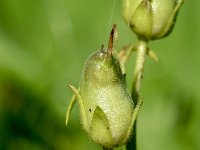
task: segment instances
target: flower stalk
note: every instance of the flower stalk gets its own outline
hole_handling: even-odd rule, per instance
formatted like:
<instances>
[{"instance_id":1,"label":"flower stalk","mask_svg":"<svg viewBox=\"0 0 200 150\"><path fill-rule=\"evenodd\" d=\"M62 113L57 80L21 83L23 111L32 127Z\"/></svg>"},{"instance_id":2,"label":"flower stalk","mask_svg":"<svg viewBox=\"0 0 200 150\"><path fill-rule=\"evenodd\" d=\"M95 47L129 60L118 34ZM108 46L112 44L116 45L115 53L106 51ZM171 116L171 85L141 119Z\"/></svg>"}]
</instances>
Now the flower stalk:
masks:
<instances>
[{"instance_id":1,"label":"flower stalk","mask_svg":"<svg viewBox=\"0 0 200 150\"><path fill-rule=\"evenodd\" d=\"M137 104L140 97L140 92L143 75L143 72L145 63L146 55L148 50L147 45L147 41L140 39L138 41L137 49L136 47L137 53L136 61L133 80L132 90L131 94L133 98L135 104ZM133 135L132 139L128 142L126 146L127 150L135 150L137 149L136 138L136 123L135 121L133 132L134 132Z\"/></svg>"},{"instance_id":2,"label":"flower stalk","mask_svg":"<svg viewBox=\"0 0 200 150\"><path fill-rule=\"evenodd\" d=\"M134 74L134 79L132 87L132 97L134 97L135 102L133 102L137 104L140 92L141 84L143 76L143 72L144 68L145 60L147 52L147 42L144 40L139 39L139 40L137 48L137 55Z\"/></svg>"}]
</instances>

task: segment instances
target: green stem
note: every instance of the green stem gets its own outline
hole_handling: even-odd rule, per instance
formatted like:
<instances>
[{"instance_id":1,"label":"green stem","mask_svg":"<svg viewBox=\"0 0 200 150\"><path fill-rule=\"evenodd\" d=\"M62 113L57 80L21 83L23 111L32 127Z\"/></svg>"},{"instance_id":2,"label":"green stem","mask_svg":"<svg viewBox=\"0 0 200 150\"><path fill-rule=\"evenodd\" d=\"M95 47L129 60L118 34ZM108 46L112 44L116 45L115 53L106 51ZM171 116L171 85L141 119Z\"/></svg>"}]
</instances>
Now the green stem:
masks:
<instances>
[{"instance_id":1,"label":"green stem","mask_svg":"<svg viewBox=\"0 0 200 150\"><path fill-rule=\"evenodd\" d=\"M138 101L140 94L141 82L142 82L144 66L145 62L145 60L147 52L147 41L140 39L139 40L137 48L137 54L135 68L134 74L134 78L132 88L132 97L135 105L135 107L138 102ZM127 150L135 150L137 149L136 138L136 121L134 124L133 135L132 139L128 142L126 146Z\"/></svg>"}]
</instances>

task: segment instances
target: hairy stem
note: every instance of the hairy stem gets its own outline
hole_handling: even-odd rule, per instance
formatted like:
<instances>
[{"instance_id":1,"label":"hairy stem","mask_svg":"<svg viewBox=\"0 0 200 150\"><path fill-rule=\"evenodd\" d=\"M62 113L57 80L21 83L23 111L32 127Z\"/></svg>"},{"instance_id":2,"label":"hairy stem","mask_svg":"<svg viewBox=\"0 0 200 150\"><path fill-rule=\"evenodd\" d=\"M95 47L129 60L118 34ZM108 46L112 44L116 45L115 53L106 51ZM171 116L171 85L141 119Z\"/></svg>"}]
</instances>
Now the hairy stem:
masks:
<instances>
[{"instance_id":1,"label":"hairy stem","mask_svg":"<svg viewBox=\"0 0 200 150\"><path fill-rule=\"evenodd\" d=\"M141 84L143 76L143 72L144 68L145 60L147 52L147 41L146 41L139 39L138 45L137 48L137 56L136 61L134 74L134 78L132 88L132 97L134 101L135 107L138 102L139 96L140 96L140 92ZM126 146L127 150L135 150L137 149L136 140L136 123L135 121L133 132L134 132L133 135L132 139L128 142Z\"/></svg>"},{"instance_id":2,"label":"hairy stem","mask_svg":"<svg viewBox=\"0 0 200 150\"><path fill-rule=\"evenodd\" d=\"M135 104L137 104L139 96L140 96L140 92L141 84L143 76L143 72L144 68L145 60L147 52L147 42L142 40L139 40L138 46L137 49L137 55L136 62L135 66L134 79L132 87L132 96Z\"/></svg>"}]
</instances>

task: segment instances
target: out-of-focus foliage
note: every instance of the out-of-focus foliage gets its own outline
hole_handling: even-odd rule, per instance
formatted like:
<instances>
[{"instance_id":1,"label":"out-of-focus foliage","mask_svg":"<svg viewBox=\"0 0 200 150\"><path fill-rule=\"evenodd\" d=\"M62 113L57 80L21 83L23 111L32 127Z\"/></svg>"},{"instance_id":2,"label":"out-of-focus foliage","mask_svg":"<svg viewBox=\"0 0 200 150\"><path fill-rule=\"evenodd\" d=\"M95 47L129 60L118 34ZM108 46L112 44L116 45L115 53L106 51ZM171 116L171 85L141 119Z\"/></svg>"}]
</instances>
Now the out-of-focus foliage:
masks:
<instances>
[{"instance_id":1,"label":"out-of-focus foliage","mask_svg":"<svg viewBox=\"0 0 200 150\"><path fill-rule=\"evenodd\" d=\"M0 3L0 150L12 150L16 149L25 150L42 150L46 149L65 150L63 149L75 150L102 149L92 143L83 132L79 123L79 118L77 109L73 111L71 121L68 127L65 126L65 115L72 93L67 87L67 83L75 84L78 88L79 79L82 69L84 63L89 54L98 49L102 42L106 44L112 23L117 23L119 36L117 44L117 49L135 40L135 37L126 25L121 16L121 1L113 1L101 0L96 1L88 0L9 0L1 0ZM147 150L185 150L200 149L200 134L199 130L200 122L200 91L200 60L200 21L198 8L200 2L196 0L186 1L179 14L173 33L165 39L153 42L149 45L157 52L159 59L158 64L147 58L145 69L145 73L142 88L142 96L144 99L144 103L138 119L138 149ZM134 63L134 54L127 66L127 80L129 88L131 87Z\"/></svg>"}]
</instances>

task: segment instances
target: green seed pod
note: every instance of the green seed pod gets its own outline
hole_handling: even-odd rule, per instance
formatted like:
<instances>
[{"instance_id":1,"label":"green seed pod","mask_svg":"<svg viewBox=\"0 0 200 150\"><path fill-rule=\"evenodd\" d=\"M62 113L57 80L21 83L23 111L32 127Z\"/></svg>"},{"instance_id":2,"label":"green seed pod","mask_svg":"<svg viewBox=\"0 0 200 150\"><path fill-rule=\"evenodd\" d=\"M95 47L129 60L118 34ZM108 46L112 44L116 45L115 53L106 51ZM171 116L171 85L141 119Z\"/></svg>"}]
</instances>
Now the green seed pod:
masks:
<instances>
[{"instance_id":1,"label":"green seed pod","mask_svg":"<svg viewBox=\"0 0 200 150\"><path fill-rule=\"evenodd\" d=\"M138 36L147 40L152 40L162 38L168 35L172 30L175 23L176 17L178 12L180 8L183 3L183 0L123 0L123 16L125 20L130 27Z\"/></svg>"},{"instance_id":2,"label":"green seed pod","mask_svg":"<svg viewBox=\"0 0 200 150\"><path fill-rule=\"evenodd\" d=\"M125 80L120 67L119 61L113 57L112 52L112 44L113 40L114 28L112 33L111 31L111 36L108 49L106 50L102 48L102 49L92 54L86 62L81 78L80 83L80 91L76 90L73 86L69 85L75 94L79 104L81 121L84 129L92 140L96 143L104 147L108 148L112 148L126 143L130 136L132 132L132 128L137 115L139 108L140 104L135 108L131 97L126 87ZM69 114L71 111L73 104L68 108L67 119L67 123L69 118Z\"/></svg>"}]
</instances>

